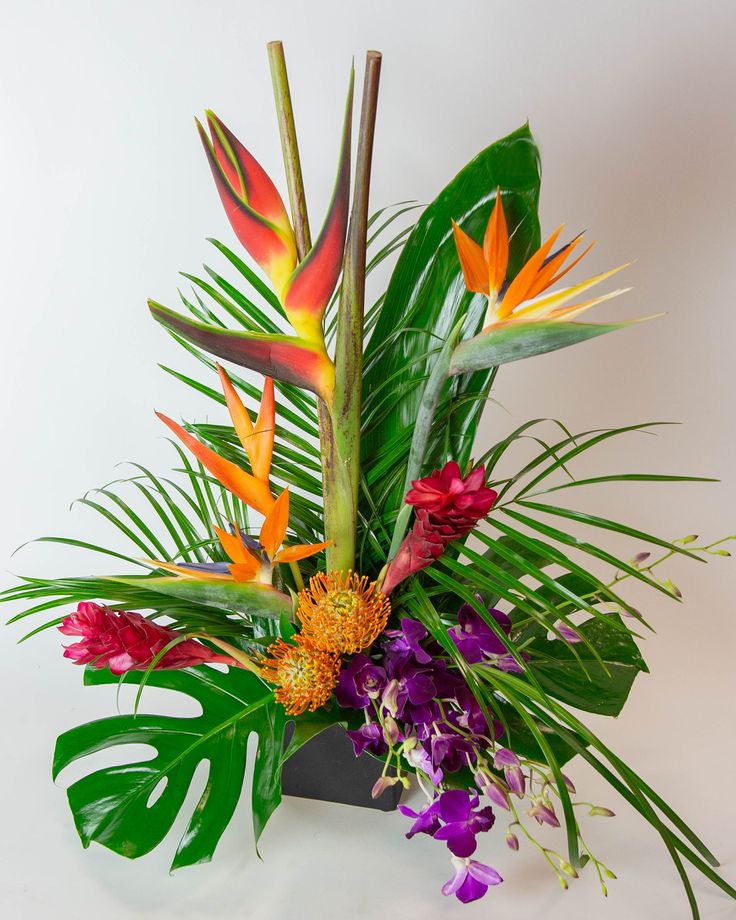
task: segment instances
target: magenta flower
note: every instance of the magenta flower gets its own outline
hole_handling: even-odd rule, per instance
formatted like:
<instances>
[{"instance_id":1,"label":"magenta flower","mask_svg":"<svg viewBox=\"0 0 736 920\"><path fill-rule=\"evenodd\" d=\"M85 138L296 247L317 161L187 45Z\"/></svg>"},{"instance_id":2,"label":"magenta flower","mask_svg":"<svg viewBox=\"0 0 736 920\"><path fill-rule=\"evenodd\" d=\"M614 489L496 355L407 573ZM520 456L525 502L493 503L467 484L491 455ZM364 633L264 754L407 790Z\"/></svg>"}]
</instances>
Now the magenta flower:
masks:
<instances>
[{"instance_id":1,"label":"magenta flower","mask_svg":"<svg viewBox=\"0 0 736 920\"><path fill-rule=\"evenodd\" d=\"M466 903L479 899L485 895L489 887L500 884L503 880L496 870L475 860L464 858L453 857L451 861L454 869L454 875L442 888L443 895L447 896L454 894L461 902Z\"/></svg>"},{"instance_id":2,"label":"magenta flower","mask_svg":"<svg viewBox=\"0 0 736 920\"><path fill-rule=\"evenodd\" d=\"M358 730L347 730L346 733L350 739L353 745L355 756L358 757L366 751L382 758L387 753L388 749L384 736L383 730L379 724L371 721L365 724Z\"/></svg>"},{"instance_id":3,"label":"magenta flower","mask_svg":"<svg viewBox=\"0 0 736 920\"><path fill-rule=\"evenodd\" d=\"M412 487L405 497L405 502L415 507L416 514L413 528L404 540L396 556L390 564L382 589L387 595L402 581L429 565L440 556L451 541L465 537L481 519L487 515L497 498L497 493L485 486L485 470L482 465L474 469L463 479L458 463L450 461L440 470L435 470L430 476L412 481Z\"/></svg>"},{"instance_id":4,"label":"magenta flower","mask_svg":"<svg viewBox=\"0 0 736 920\"><path fill-rule=\"evenodd\" d=\"M82 636L82 640L65 647L64 656L80 665L90 664L94 668L101 669L108 665L112 674L120 675L132 670L147 670L158 654L170 643L183 635L175 630L158 624L136 612L114 611L93 602L80 602L76 612L65 618L58 628L63 635ZM235 665L235 661L228 656L218 654L194 639L184 639L165 653L155 665L155 669L178 669L200 665L206 662L217 662Z\"/></svg>"},{"instance_id":5,"label":"magenta flower","mask_svg":"<svg viewBox=\"0 0 736 920\"><path fill-rule=\"evenodd\" d=\"M471 664L490 662L503 671L522 673L522 669L494 630L475 610L470 604L463 604L458 611L458 626L448 629L449 635L466 661ZM497 623L500 630L507 636L511 633L512 624L508 615L494 608L487 608L488 615ZM482 603L482 597L477 599Z\"/></svg>"},{"instance_id":6,"label":"magenta flower","mask_svg":"<svg viewBox=\"0 0 736 920\"><path fill-rule=\"evenodd\" d=\"M486 516L497 498L497 493L485 486L485 468L481 465L472 470L464 479L456 461L449 461L441 471L436 470L429 476L412 482L413 488L406 494L405 502L427 512L443 523L457 524L458 531L468 532L478 520Z\"/></svg>"},{"instance_id":7,"label":"magenta flower","mask_svg":"<svg viewBox=\"0 0 736 920\"><path fill-rule=\"evenodd\" d=\"M370 705L370 699L377 699L383 691L387 681L386 673L384 669L376 665L366 655L358 654L341 670L335 690L335 694L338 704L344 708L362 709Z\"/></svg>"}]
</instances>

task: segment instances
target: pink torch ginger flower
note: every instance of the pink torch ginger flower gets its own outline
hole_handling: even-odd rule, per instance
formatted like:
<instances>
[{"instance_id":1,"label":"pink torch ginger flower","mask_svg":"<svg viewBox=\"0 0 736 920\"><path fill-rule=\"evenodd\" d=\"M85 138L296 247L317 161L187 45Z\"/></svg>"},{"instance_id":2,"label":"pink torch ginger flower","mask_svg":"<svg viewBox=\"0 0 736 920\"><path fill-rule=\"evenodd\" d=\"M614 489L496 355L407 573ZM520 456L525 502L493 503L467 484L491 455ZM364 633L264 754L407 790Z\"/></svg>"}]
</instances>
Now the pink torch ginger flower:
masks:
<instances>
[{"instance_id":1,"label":"pink torch ginger flower","mask_svg":"<svg viewBox=\"0 0 736 920\"><path fill-rule=\"evenodd\" d=\"M58 630L64 635L80 636L82 640L65 647L64 656L80 665L90 664L94 668L109 667L112 674L120 675L132 670L147 670L158 654L170 643L182 635L174 629L157 624L136 612L114 611L93 602L80 602L76 612L65 618ZM218 654L194 639L184 639L167 651L155 665L155 669L178 669L213 662L235 665L235 661L228 656Z\"/></svg>"}]
</instances>

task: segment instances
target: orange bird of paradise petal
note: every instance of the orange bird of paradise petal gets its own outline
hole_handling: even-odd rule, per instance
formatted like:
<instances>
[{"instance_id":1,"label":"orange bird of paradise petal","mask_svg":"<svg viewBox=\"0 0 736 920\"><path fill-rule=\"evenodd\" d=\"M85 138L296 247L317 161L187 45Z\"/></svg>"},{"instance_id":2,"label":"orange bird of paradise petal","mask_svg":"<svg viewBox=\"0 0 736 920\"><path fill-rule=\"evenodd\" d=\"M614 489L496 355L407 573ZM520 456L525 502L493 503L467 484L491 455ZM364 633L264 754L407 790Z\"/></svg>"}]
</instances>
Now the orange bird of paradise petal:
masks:
<instances>
[{"instance_id":1,"label":"orange bird of paradise petal","mask_svg":"<svg viewBox=\"0 0 736 920\"><path fill-rule=\"evenodd\" d=\"M203 444L180 425L160 412L155 413L214 477L227 489L259 513L268 514L274 502L268 483L261 480L243 470L235 464L223 458Z\"/></svg>"},{"instance_id":2,"label":"orange bird of paradise petal","mask_svg":"<svg viewBox=\"0 0 736 920\"><path fill-rule=\"evenodd\" d=\"M599 283L627 266L623 265L573 286L545 296L540 296L581 261L592 247L592 243L573 261L565 264L582 239L582 234L551 254L554 245L563 228L562 224L526 262L504 291L509 255L509 235L499 188L494 206L487 225L482 246L470 237L453 221L453 230L458 256L466 285L469 291L484 294L488 297L489 307L485 330L500 323L546 320L563 321L568 320L597 304L623 293L623 289L560 309L562 305L578 294Z\"/></svg>"},{"instance_id":3,"label":"orange bird of paradise petal","mask_svg":"<svg viewBox=\"0 0 736 920\"><path fill-rule=\"evenodd\" d=\"M261 481L268 482L270 474L275 434L275 399L273 378L266 377L258 415L254 426L248 412L225 370L217 362L216 366L220 378L228 410L236 432L250 462L253 476Z\"/></svg>"}]
</instances>

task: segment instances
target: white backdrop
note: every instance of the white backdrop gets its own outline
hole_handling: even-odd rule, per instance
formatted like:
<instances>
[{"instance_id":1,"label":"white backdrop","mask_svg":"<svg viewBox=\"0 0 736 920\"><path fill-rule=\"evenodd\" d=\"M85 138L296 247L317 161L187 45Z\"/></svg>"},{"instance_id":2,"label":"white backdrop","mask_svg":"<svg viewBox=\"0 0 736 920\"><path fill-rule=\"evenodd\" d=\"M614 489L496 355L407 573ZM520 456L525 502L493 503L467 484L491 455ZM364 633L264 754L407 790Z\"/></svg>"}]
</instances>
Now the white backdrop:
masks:
<instances>
[{"instance_id":1,"label":"white backdrop","mask_svg":"<svg viewBox=\"0 0 736 920\"><path fill-rule=\"evenodd\" d=\"M733 389L734 108L736 6L730 2L631 0L532 2L248 2L30 0L3 4L0 68L5 141L0 148L0 245L3 256L0 416L2 422L0 556L8 572L82 574L87 561L44 543L9 557L18 544L42 534L70 534L93 542L110 534L93 515L67 506L87 490L123 474L118 462L135 459L164 471L171 458L151 409L192 417L213 410L159 370L156 362L187 364L147 314L145 297L174 301L178 273L215 259L205 235L232 241L193 129L192 116L212 105L277 176L280 160L264 43L280 36L286 43L313 222L321 215L331 186L347 67L372 46L385 52L372 201L375 206L409 198L428 201L479 149L529 118L544 155L543 226L548 233L562 220L600 240L589 260L591 271L637 258L627 275L635 291L598 312L608 318L668 311L666 319L504 370L482 430L484 441L533 416L554 416L578 429L655 419L683 421L654 438L632 436L577 470L703 473L723 478L723 484L587 492L577 503L671 537L696 532L713 539L733 531L736 488ZM676 875L657 837L580 764L570 768L579 785L620 813L615 821L593 824L596 848L620 876L604 902L590 873L564 896L533 853L507 854L501 834L483 843L482 854L507 880L483 902L463 909L438 894L448 872L443 849L426 838L404 841L405 818L287 799L264 836L260 863L250 847L247 803L242 803L212 865L166 875L174 837L149 857L132 864L95 845L85 853L78 843L62 790L50 783L50 760L56 733L114 709L113 691L82 689L80 672L61 659L59 636L47 633L18 649L19 628L2 629L2 828L0 832L0 899L10 920L33 918L287 918L492 916L672 920L689 916ZM639 679L622 718L595 726L707 838L736 882L733 824L734 564L719 559L710 566L676 565L670 573L685 591L682 607L649 597L646 612L658 629L644 648L653 674ZM696 878L705 919L734 916L734 905Z\"/></svg>"}]
</instances>

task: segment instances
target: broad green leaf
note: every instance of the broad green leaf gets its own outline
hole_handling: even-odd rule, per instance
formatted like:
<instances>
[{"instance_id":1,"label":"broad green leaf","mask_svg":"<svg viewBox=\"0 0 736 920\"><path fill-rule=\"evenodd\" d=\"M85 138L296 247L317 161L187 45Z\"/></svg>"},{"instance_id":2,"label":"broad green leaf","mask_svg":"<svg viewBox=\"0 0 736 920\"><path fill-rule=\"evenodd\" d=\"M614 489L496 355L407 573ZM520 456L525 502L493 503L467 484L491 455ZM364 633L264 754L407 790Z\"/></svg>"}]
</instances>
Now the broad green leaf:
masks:
<instances>
[{"instance_id":1,"label":"broad green leaf","mask_svg":"<svg viewBox=\"0 0 736 920\"><path fill-rule=\"evenodd\" d=\"M209 861L235 810L243 785L248 737L255 731L259 740L254 767L253 820L256 841L281 799L280 768L284 726L283 710L276 704L268 687L250 672L231 668L226 674L206 666L184 671L154 671L147 677L150 685L184 693L202 704L202 714L192 718L145 714L113 716L82 725L64 733L57 739L53 768L54 778L68 765L93 753L131 744L145 744L155 749L155 757L98 770L73 783L66 791L77 829L84 847L95 841L128 858L137 858L149 852L163 840L179 814L199 763L208 764L207 783L177 848L171 869ZM85 671L86 685L116 684L120 681L107 670ZM133 673L127 679L141 680L141 675Z\"/></svg>"},{"instance_id":2,"label":"broad green leaf","mask_svg":"<svg viewBox=\"0 0 736 920\"><path fill-rule=\"evenodd\" d=\"M607 324L595 324L555 321L524 322L501 324L464 341L457 346L453 354L450 366L450 374L457 375L474 372L560 349L628 326L632 322L622 322Z\"/></svg>"},{"instance_id":3,"label":"broad green leaf","mask_svg":"<svg viewBox=\"0 0 736 920\"><path fill-rule=\"evenodd\" d=\"M528 126L523 127L484 150L461 171L425 210L406 242L393 273L366 350L363 394L367 408L375 391L401 367L405 373L393 382L381 413L365 426L362 442L362 463L371 492L390 482L391 487L384 499L373 496L385 520L398 511L410 444L410 435L422 397L424 384L433 363L432 353L440 348L454 326L467 312L467 327L471 333L479 331L486 308L484 296L467 294L453 240L451 220L459 221L465 231L480 237L491 212L497 187L502 187L508 222L513 231L510 270L512 277L540 242L537 214L539 187L539 156ZM431 467L442 454L454 457L462 466L468 459L490 379L488 370L449 382L445 395L448 408L444 419L437 421L424 466ZM368 508L360 508L366 519L372 518ZM464 399L471 394L478 394L478 398Z\"/></svg>"},{"instance_id":4,"label":"broad green leaf","mask_svg":"<svg viewBox=\"0 0 736 920\"><path fill-rule=\"evenodd\" d=\"M622 710L637 674L648 670L636 644L630 634L620 628L613 628L606 620L614 620L619 627L623 625L619 614L611 614L604 620L593 618L574 628L594 646L604 662L606 669L583 649L578 652L583 659L584 670L574 656L572 648L566 641L538 638L526 649L534 655L529 666L546 692L563 702L581 710L609 716L618 716Z\"/></svg>"}]
</instances>

